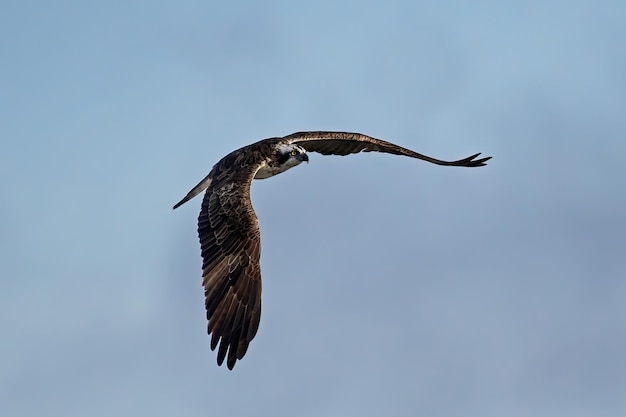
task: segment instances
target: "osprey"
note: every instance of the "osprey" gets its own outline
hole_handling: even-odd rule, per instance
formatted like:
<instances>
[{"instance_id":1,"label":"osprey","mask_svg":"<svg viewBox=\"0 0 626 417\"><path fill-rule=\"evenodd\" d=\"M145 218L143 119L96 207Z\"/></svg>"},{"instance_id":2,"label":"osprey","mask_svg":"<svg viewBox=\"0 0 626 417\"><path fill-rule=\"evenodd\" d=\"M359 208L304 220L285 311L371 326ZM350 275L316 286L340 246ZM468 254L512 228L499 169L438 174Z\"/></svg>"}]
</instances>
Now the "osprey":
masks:
<instances>
[{"instance_id":1,"label":"osprey","mask_svg":"<svg viewBox=\"0 0 626 417\"><path fill-rule=\"evenodd\" d=\"M307 151L320 153L324 155L345 155L362 152L379 152L412 157L439 165L471 167L483 166L491 157L476 159L481 153L456 161L444 161L429 157L391 143L358 133L320 132L299 132L280 138L269 138L238 149L225 156L215 165L207 176L172 208L175 209L206 189L198 220L198 231L203 261L203 282L208 323L208 334L212 334L210 345L213 351L218 345L217 362L220 366L227 356L227 367L232 370L236 362L244 357L250 342L256 335L260 320L261 304L260 233L258 219L253 209L250 198L251 180L262 179L279 174L308 160Z\"/></svg>"}]
</instances>

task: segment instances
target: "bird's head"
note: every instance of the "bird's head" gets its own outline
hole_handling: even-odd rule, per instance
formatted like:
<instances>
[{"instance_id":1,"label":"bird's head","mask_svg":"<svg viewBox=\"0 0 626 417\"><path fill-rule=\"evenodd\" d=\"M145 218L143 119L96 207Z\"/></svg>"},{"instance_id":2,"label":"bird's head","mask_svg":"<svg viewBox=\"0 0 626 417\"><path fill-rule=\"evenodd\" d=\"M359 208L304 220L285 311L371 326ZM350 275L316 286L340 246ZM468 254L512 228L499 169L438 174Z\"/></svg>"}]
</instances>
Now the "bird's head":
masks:
<instances>
[{"instance_id":1,"label":"bird's head","mask_svg":"<svg viewBox=\"0 0 626 417\"><path fill-rule=\"evenodd\" d=\"M273 153L266 165L260 168L255 175L255 179L260 179L267 178L285 171L300 164L305 160L308 164L309 159L305 149L298 145L292 144L280 144L274 148Z\"/></svg>"},{"instance_id":2,"label":"bird's head","mask_svg":"<svg viewBox=\"0 0 626 417\"><path fill-rule=\"evenodd\" d=\"M304 161L308 162L308 156L305 149L298 145L293 144L287 145L282 144L277 147L276 156L276 161L279 167L284 167L285 170L298 165Z\"/></svg>"}]
</instances>

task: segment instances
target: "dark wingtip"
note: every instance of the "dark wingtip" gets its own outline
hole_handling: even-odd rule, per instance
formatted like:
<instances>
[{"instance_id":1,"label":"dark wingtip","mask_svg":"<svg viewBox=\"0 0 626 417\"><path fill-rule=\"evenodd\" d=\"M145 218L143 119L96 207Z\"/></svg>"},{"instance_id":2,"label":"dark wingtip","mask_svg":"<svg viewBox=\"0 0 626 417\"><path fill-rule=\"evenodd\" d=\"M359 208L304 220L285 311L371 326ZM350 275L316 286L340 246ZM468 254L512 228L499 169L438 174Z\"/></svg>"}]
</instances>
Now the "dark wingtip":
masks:
<instances>
[{"instance_id":1,"label":"dark wingtip","mask_svg":"<svg viewBox=\"0 0 626 417\"><path fill-rule=\"evenodd\" d=\"M493 157L487 157L479 159L474 159L481 155L481 153L477 153L469 157L456 161L449 163L448 165L456 166L473 167L485 166L487 161Z\"/></svg>"},{"instance_id":2,"label":"dark wingtip","mask_svg":"<svg viewBox=\"0 0 626 417\"><path fill-rule=\"evenodd\" d=\"M223 363L227 353L228 348L228 344L225 342L223 338L222 339L218 349L217 362L220 367Z\"/></svg>"},{"instance_id":3,"label":"dark wingtip","mask_svg":"<svg viewBox=\"0 0 626 417\"><path fill-rule=\"evenodd\" d=\"M477 157L482 154L480 153L479 153L470 158L472 159L471 163L472 163L471 167L478 166L483 166L487 165L485 162L493 158L491 156L475 160L473 159Z\"/></svg>"},{"instance_id":4,"label":"dark wingtip","mask_svg":"<svg viewBox=\"0 0 626 417\"><path fill-rule=\"evenodd\" d=\"M216 336L214 332L211 336L210 347L213 352L217 346L219 341L219 337ZM210 334L210 329L209 332Z\"/></svg>"}]
</instances>

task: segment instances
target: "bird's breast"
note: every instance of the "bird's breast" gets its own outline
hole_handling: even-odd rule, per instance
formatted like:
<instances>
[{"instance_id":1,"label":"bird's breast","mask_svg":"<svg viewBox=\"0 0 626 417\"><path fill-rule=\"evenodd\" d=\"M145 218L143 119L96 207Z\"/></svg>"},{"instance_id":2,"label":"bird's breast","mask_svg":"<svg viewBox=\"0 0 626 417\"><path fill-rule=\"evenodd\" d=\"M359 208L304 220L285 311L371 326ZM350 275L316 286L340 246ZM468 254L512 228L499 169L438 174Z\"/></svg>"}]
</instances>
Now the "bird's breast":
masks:
<instances>
[{"instance_id":1,"label":"bird's breast","mask_svg":"<svg viewBox=\"0 0 626 417\"><path fill-rule=\"evenodd\" d=\"M291 165L285 164L277 166L272 166L266 163L264 163L257 171L253 179L263 179L268 178L281 173L295 165Z\"/></svg>"}]
</instances>

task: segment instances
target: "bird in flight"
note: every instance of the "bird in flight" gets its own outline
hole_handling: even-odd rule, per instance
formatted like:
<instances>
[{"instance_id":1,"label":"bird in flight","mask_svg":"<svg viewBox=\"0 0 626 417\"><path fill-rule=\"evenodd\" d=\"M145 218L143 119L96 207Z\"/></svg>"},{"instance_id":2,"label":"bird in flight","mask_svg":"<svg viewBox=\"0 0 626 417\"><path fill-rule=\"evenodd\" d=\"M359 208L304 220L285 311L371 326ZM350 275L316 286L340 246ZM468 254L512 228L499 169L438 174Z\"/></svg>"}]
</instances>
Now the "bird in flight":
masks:
<instances>
[{"instance_id":1,"label":"bird in flight","mask_svg":"<svg viewBox=\"0 0 626 417\"><path fill-rule=\"evenodd\" d=\"M260 233L258 220L251 203L250 194L251 180L264 179L278 174L309 160L307 152L317 152L324 155L345 155L362 152L379 152L406 156L445 166L482 167L491 157L477 159L480 153L455 161L443 161L413 151L385 141L357 133L313 131L295 133L287 136L265 139L233 151L217 162L207 176L173 207L174 210L206 189L198 219L198 232L203 260L202 273L211 350L218 348L217 363L221 366L226 358L228 368L232 370L236 362L244 357L250 342L256 335L260 321L261 301Z\"/></svg>"}]
</instances>

